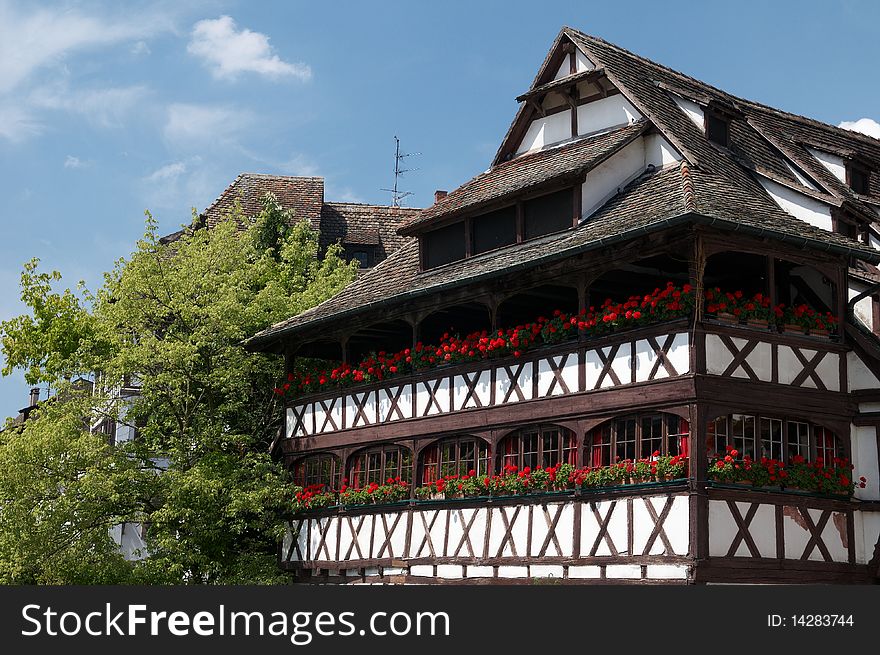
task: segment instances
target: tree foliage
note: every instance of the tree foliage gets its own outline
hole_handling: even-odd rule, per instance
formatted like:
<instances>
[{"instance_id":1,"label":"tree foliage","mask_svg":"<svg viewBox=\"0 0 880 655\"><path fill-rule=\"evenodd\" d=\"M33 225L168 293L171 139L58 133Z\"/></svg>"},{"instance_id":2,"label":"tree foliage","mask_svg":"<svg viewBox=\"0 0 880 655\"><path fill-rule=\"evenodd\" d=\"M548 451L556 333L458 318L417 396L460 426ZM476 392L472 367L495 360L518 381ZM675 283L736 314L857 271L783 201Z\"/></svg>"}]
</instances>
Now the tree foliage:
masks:
<instances>
[{"instance_id":1,"label":"tree foliage","mask_svg":"<svg viewBox=\"0 0 880 655\"><path fill-rule=\"evenodd\" d=\"M231 583L279 581L276 552L280 523L290 490L283 472L267 451L280 426L281 412L272 390L283 370L279 358L245 351L240 342L263 328L302 311L335 294L356 275L356 263L345 262L337 245L319 257L317 233L304 221L297 222L269 194L257 219L248 222L237 205L227 220L210 229L189 230L171 244L160 241L155 221L147 214L145 235L130 258L119 260L95 295L53 290L60 274L39 272L35 260L24 266L21 296L32 312L0 324L6 370L25 369L29 380L64 386L65 377L96 373L93 394L58 394L21 428L3 431L0 460L13 469L0 488L0 579L10 582L149 581L167 583ZM124 520L146 522L150 556L135 564L123 563L106 537L107 529ZM83 423L104 415L137 428L139 438L110 448ZM58 490L54 501L39 507L47 516L27 526L27 501L15 499L18 487L41 499L47 487ZM39 550L36 544L66 525L72 532L63 551ZM131 402L120 402L116 391L135 380L141 391Z\"/></svg>"}]
</instances>

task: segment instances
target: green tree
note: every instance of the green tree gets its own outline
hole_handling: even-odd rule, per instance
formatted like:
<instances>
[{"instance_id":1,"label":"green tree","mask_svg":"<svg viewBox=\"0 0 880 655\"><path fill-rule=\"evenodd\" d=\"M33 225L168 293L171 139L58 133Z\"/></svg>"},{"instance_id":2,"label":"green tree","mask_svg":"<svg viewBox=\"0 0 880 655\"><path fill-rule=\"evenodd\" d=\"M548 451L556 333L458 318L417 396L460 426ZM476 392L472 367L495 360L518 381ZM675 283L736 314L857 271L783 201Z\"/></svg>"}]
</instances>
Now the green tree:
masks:
<instances>
[{"instance_id":1,"label":"green tree","mask_svg":"<svg viewBox=\"0 0 880 655\"><path fill-rule=\"evenodd\" d=\"M319 257L317 233L304 221L295 222L270 194L255 221L246 220L237 206L227 220L210 229L188 230L174 243L161 243L154 220L147 214L145 235L130 258L119 260L94 296L52 291L59 275L38 273L35 262L26 266L22 277L23 299L34 314L0 323L0 337L9 370L25 368L33 379L62 385L64 377L97 371L95 393L74 402L57 402L0 446L12 458L13 446L49 439L49 421L66 420L70 431L78 424L81 438L65 440L87 471L99 471L121 496L118 503L104 503L93 508L111 525L122 515L148 523L150 557L128 568L135 579L154 582L231 583L280 581L275 552L290 489L282 469L269 458L268 449L281 424L281 409L272 390L282 373L280 358L245 352L240 341L261 329L304 310L333 295L354 278L357 264L344 261L337 245ZM113 448L99 448L83 430L82 419L103 414L137 427L139 439ZM135 374L142 389L132 404L115 403L112 391ZM60 523L78 497L68 496L69 481L57 480L64 501L52 507ZM115 554L82 542L69 552L88 547L106 564L96 568L117 573ZM2 534L0 543L19 543L18 561L26 558L31 532L24 535ZM23 480L37 460L16 459ZM30 577L7 576L6 581L50 579L30 571ZM4 484L0 503L8 503L15 488ZM71 579L81 581L84 574L71 572ZM108 574L96 580L117 579Z\"/></svg>"}]
</instances>

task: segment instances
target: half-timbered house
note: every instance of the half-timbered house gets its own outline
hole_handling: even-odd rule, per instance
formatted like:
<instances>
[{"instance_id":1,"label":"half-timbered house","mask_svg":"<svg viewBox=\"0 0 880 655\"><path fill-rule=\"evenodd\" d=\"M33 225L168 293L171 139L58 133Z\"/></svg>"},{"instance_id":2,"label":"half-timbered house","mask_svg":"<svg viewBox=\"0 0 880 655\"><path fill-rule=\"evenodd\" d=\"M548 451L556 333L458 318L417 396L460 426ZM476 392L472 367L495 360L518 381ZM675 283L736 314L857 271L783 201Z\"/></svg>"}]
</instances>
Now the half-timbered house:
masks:
<instances>
[{"instance_id":1,"label":"half-timbered house","mask_svg":"<svg viewBox=\"0 0 880 655\"><path fill-rule=\"evenodd\" d=\"M301 582L596 583L877 582L880 574L880 435L880 350L877 299L880 250L880 141L733 96L575 29L561 29L488 169L400 226L409 242L334 298L250 338L248 348L284 355L289 376L277 390L287 418L273 448L307 492L290 516L279 562ZM671 460L685 468L664 476L656 467ZM391 488L384 500L369 494Z\"/></svg>"}]
</instances>

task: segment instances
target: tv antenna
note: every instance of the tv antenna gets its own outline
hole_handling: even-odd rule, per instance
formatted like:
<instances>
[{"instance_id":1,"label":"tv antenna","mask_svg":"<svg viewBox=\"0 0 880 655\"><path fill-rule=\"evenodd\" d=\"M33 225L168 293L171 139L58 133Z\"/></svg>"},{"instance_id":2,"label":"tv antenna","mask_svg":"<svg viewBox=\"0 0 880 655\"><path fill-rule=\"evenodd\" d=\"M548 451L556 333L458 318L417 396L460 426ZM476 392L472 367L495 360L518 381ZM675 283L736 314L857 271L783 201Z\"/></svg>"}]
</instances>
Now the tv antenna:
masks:
<instances>
[{"instance_id":1,"label":"tv antenna","mask_svg":"<svg viewBox=\"0 0 880 655\"><path fill-rule=\"evenodd\" d=\"M412 153L400 153L400 141L396 134L394 138L396 145L395 152L394 184L392 189L379 189L382 191L390 192L392 195L392 207L401 207L400 201L413 193L409 191L399 191L398 186L399 178L404 174L408 172L419 170L418 168L405 169L401 168L401 161L407 157L420 155L420 152Z\"/></svg>"}]
</instances>

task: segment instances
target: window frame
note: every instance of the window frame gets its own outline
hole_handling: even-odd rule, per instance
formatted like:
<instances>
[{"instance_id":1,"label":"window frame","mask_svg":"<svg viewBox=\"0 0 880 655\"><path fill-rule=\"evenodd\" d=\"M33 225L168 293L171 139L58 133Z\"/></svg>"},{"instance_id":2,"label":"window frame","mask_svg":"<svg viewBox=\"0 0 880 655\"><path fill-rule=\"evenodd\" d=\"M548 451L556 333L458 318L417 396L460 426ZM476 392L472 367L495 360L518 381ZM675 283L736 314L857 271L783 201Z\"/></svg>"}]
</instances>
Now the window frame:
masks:
<instances>
[{"instance_id":1,"label":"window frame","mask_svg":"<svg viewBox=\"0 0 880 655\"><path fill-rule=\"evenodd\" d=\"M847 160L845 166L846 185L857 194L862 195L870 195L871 170L867 167L855 161ZM855 185L855 173L864 177L864 190L857 189Z\"/></svg>"},{"instance_id":2,"label":"window frame","mask_svg":"<svg viewBox=\"0 0 880 655\"><path fill-rule=\"evenodd\" d=\"M498 447L495 459L497 470L502 473L505 466L513 464L521 471L527 466L532 469L537 467L544 468L566 462L573 465L577 463L578 436L574 431L559 425L547 423L541 423L522 427L508 434L498 442ZM552 431L557 432L558 441L549 463L545 456L549 452L545 448L545 441ZM508 448L507 444L513 443L518 442L518 448ZM534 466L525 458L534 456ZM534 441L534 445L524 442L527 438ZM525 450L528 444L529 450Z\"/></svg>"},{"instance_id":3,"label":"window frame","mask_svg":"<svg viewBox=\"0 0 880 655\"><path fill-rule=\"evenodd\" d=\"M385 484L388 478L400 477L403 481L411 483L413 475L413 452L408 447L397 444L379 444L359 449L349 456L346 468L348 474L349 486L355 488L362 488L374 482L380 485ZM395 471L389 471L389 457L392 453L397 455L397 462ZM371 466L375 460L378 466ZM377 473L375 477L371 479L373 472ZM363 474L363 482L358 478ZM364 466L359 466L362 459Z\"/></svg>"},{"instance_id":4,"label":"window frame","mask_svg":"<svg viewBox=\"0 0 880 655\"><path fill-rule=\"evenodd\" d=\"M304 487L304 488L314 484L322 484L325 490L338 490L340 487L340 483L342 475L342 461L340 457L333 453L323 452L309 454L295 461L291 467L291 471L294 484ZM304 467L316 462L321 466L321 461L330 459L330 482L324 481L320 481L312 482L305 471L301 472L299 467Z\"/></svg>"},{"instance_id":5,"label":"window frame","mask_svg":"<svg viewBox=\"0 0 880 655\"><path fill-rule=\"evenodd\" d=\"M448 475L466 475L471 468L479 475L490 475L492 466L492 456L490 444L484 439L475 436L463 434L446 437L433 441L419 451L417 470L417 477L421 485L429 484ZM444 473L443 446L454 446L454 455L453 460L456 471L452 473ZM463 470L462 451L462 446L471 442L474 446L473 466ZM430 463L425 463L426 455L436 448L436 460ZM426 475L428 466L435 468L433 475Z\"/></svg>"},{"instance_id":6,"label":"window frame","mask_svg":"<svg viewBox=\"0 0 880 655\"><path fill-rule=\"evenodd\" d=\"M738 457L743 457L748 454L753 460L759 460L763 457L768 457L782 461L789 465L795 455L801 455L801 443L800 426L808 426L807 444L809 455L804 457L808 461L815 461L818 456L819 449L817 432L821 431L824 435L832 437L833 457L849 457L847 444L844 439L832 430L802 417L744 412L731 412L716 417L707 422L705 447L708 457L723 456L725 451L719 451L718 429L717 425L720 420L726 421L726 432L721 448L725 448L728 443L740 452ZM764 421L776 421L781 423L781 457L774 457L770 454L758 454L761 441L761 427ZM753 449L751 453L740 442L743 437L733 437L731 444L731 432L732 418L736 416L752 419L753 431L752 430ZM792 438L792 428L798 431L797 438ZM714 452L709 443L709 437L713 438ZM792 452L793 446L797 449L796 453ZM828 446L821 449L828 450Z\"/></svg>"},{"instance_id":7,"label":"window frame","mask_svg":"<svg viewBox=\"0 0 880 655\"><path fill-rule=\"evenodd\" d=\"M650 458L659 450L660 456L673 455L687 455L687 445L691 430L690 420L670 412L657 411L632 413L613 417L588 431L583 446L583 464L592 467L606 466L628 459L636 460ZM644 439L645 420L655 420L659 418L661 424L659 437L651 436L650 441ZM634 423L633 438L623 441L618 439L620 423ZM622 457L618 446L622 443L632 443L632 457ZM646 441L651 442L660 439L660 449L653 448L645 455L643 449ZM676 452L671 452L671 440L676 439ZM670 424L674 421L678 426L672 431ZM687 425L687 432L682 432L682 424ZM597 458L596 452L601 453Z\"/></svg>"}]
</instances>

